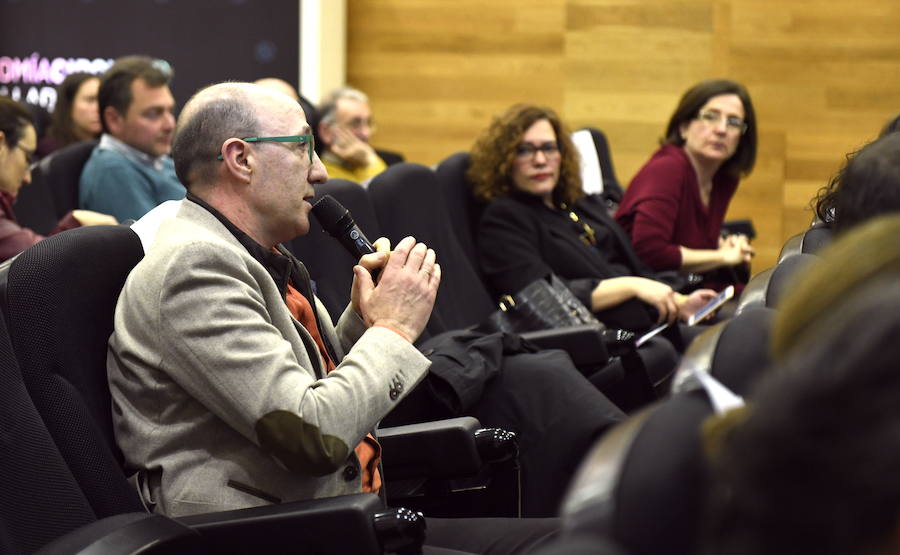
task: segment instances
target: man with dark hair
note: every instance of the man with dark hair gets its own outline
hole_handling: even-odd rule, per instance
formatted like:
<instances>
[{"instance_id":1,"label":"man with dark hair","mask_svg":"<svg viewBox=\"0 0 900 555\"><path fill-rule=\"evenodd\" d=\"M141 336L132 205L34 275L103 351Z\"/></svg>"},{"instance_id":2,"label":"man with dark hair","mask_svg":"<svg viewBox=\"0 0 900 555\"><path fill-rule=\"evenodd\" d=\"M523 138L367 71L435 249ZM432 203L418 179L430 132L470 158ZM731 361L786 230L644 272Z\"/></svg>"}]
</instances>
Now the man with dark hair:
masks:
<instances>
[{"instance_id":1,"label":"man with dark hair","mask_svg":"<svg viewBox=\"0 0 900 555\"><path fill-rule=\"evenodd\" d=\"M169 156L175 124L174 108L175 103L168 86L173 73L167 62L143 56L129 56L118 59L102 77L98 97L103 135L83 170L79 187L79 207L110 213L119 220L137 219L163 201L183 198L185 191L175 173L172 160Z\"/></svg>"}]
</instances>

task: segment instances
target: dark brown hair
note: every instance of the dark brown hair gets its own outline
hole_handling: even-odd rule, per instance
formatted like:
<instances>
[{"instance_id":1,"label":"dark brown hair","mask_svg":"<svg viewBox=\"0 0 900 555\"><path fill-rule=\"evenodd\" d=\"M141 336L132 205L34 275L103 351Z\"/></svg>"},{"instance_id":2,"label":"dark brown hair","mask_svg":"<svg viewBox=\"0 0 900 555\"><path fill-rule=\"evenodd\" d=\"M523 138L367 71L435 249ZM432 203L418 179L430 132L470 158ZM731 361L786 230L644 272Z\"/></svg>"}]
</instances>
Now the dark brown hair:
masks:
<instances>
[{"instance_id":1,"label":"dark brown hair","mask_svg":"<svg viewBox=\"0 0 900 555\"><path fill-rule=\"evenodd\" d=\"M572 203L583 195L580 173L580 161L578 153L571 139L569 131L554 111L548 108L518 103L493 120L487 129L480 134L471 150L471 163L466 176L472 184L475 196L482 200L488 201L508 194L515 189L511 176L511 168L516 156L516 150L526 131L537 121L546 120L552 125L556 136L561 158L559 180L553 192L553 202L558 203Z\"/></svg>"},{"instance_id":2,"label":"dark brown hair","mask_svg":"<svg viewBox=\"0 0 900 555\"><path fill-rule=\"evenodd\" d=\"M74 128L74 122L72 118L72 110L75 98L83 83L91 79L100 79L97 75L81 72L68 74L62 83L57 87L57 101L53 112L52 119L48 134L59 142L61 147L81 140Z\"/></svg>"},{"instance_id":3,"label":"dark brown hair","mask_svg":"<svg viewBox=\"0 0 900 555\"><path fill-rule=\"evenodd\" d=\"M890 132L855 152L847 155L847 162L831 180L828 185L822 188L812 202L816 216L820 221L832 224L836 234L840 234L880 214L900 212L900 133Z\"/></svg>"},{"instance_id":4,"label":"dark brown hair","mask_svg":"<svg viewBox=\"0 0 900 555\"><path fill-rule=\"evenodd\" d=\"M102 126L104 132L109 132L104 114L106 107L111 106L122 115L125 115L132 101L131 84L140 77L149 87L160 87L166 85L170 82L173 75L172 69L166 61L143 56L127 56L118 59L102 76L98 94L99 113Z\"/></svg>"},{"instance_id":5,"label":"dark brown hair","mask_svg":"<svg viewBox=\"0 0 900 555\"><path fill-rule=\"evenodd\" d=\"M757 145L757 125L754 109L748 91L740 84L731 80L718 79L702 81L690 88L682 97L666 128L665 137L661 140L661 144L670 144L684 147L685 141L681 133L681 127L698 117L699 111L712 97L728 94L735 94L740 98L745 112L744 120L748 127L746 131L740 138L736 152L723 164L719 171L735 179L750 174L755 164Z\"/></svg>"},{"instance_id":6,"label":"dark brown hair","mask_svg":"<svg viewBox=\"0 0 900 555\"><path fill-rule=\"evenodd\" d=\"M0 129L5 135L4 141L10 149L16 147L23 134L25 128L29 125L33 125L32 116L28 109L21 104L5 96L0 96Z\"/></svg>"}]
</instances>

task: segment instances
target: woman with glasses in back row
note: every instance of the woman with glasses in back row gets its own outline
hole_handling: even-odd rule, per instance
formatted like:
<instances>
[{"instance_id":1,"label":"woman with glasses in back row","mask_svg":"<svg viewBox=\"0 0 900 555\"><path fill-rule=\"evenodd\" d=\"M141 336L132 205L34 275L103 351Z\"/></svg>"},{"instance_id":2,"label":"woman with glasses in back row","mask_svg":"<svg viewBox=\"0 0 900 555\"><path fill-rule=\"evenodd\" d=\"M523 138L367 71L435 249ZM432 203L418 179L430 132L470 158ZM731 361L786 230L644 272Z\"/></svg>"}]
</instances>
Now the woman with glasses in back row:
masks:
<instances>
[{"instance_id":1,"label":"woman with glasses in back row","mask_svg":"<svg viewBox=\"0 0 900 555\"><path fill-rule=\"evenodd\" d=\"M29 110L17 102L7 97L0 96L0 263L18 254L45 238L27 228L20 226L13 211L13 206L21 186L31 183L31 166L37 143L36 133ZM80 226L114 224L118 223L113 217L88 210L74 210L63 217L50 234L54 234Z\"/></svg>"},{"instance_id":2,"label":"woman with glasses in back row","mask_svg":"<svg viewBox=\"0 0 900 555\"><path fill-rule=\"evenodd\" d=\"M586 196L582 190L578 154L564 125L552 110L529 105L515 105L495 119L477 140L471 152L471 163L467 176L477 198L488 203L481 218L477 240L479 264L495 295L515 294L530 283L553 273L562 279L577 298L595 313L599 320L611 327L643 332L662 322L673 323L687 318L715 294L706 288L687 296L677 293L637 257L626 234L607 213L600 195ZM650 342L639 351L656 385L662 385L679 359L672 346L664 341ZM676 348L684 347L677 325L668 336Z\"/></svg>"},{"instance_id":3,"label":"woman with glasses in back row","mask_svg":"<svg viewBox=\"0 0 900 555\"><path fill-rule=\"evenodd\" d=\"M629 234L639 257L655 271L671 270L704 274L704 286L721 289L730 283L745 281L754 252L745 235L722 235L722 224L731 199L737 188L740 177L748 175L754 166L757 146L756 120L750 96L741 84L727 80L708 80L697 84L684 94L670 120L661 146L634 178L627 189L616 214L617 221Z\"/></svg>"}]
</instances>

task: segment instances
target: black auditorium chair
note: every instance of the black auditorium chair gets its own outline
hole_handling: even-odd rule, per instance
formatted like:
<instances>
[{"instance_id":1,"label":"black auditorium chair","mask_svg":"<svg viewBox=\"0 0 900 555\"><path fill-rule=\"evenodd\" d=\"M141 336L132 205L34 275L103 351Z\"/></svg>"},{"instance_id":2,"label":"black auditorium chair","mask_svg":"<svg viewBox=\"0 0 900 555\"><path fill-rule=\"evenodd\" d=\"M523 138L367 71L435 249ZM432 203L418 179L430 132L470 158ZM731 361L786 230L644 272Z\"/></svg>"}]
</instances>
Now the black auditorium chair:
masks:
<instances>
[{"instance_id":1,"label":"black auditorium chair","mask_svg":"<svg viewBox=\"0 0 900 555\"><path fill-rule=\"evenodd\" d=\"M60 453L45 426L24 385L5 326L0 325L0 553L12 555L40 552L46 554L68 554L89 552L97 554L156 553L204 553L204 546L198 533L172 519L147 513L140 508L104 517L97 515Z\"/></svg>"},{"instance_id":2,"label":"black auditorium chair","mask_svg":"<svg viewBox=\"0 0 900 555\"><path fill-rule=\"evenodd\" d=\"M446 211L452 223L452 228L459 244L474 269L481 275L477 260L477 253L474 239L477 234L478 226L485 207L484 203L476 200L466 176L470 163L470 156L468 152L457 152L440 162L435 169Z\"/></svg>"},{"instance_id":3,"label":"black auditorium chair","mask_svg":"<svg viewBox=\"0 0 900 555\"><path fill-rule=\"evenodd\" d=\"M754 306L764 306L772 308L776 308L781 298L788 290L793 279L799 270L811 264L817 259L817 255L800 253L787 258L780 263L753 276L744 289L738 301L736 315Z\"/></svg>"},{"instance_id":4,"label":"black auditorium chair","mask_svg":"<svg viewBox=\"0 0 900 555\"><path fill-rule=\"evenodd\" d=\"M405 157L400 153L395 151L380 149L375 149L376 154L389 166L400 163L405 161Z\"/></svg>"},{"instance_id":5,"label":"black auditorium chair","mask_svg":"<svg viewBox=\"0 0 900 555\"><path fill-rule=\"evenodd\" d=\"M42 234L48 234L58 221L70 211L78 208L79 194L79 182L82 170L93 150L98 144L97 139L71 144L44 158L32 169L32 177L35 187L27 186L22 189L14 207L14 211L20 224Z\"/></svg>"},{"instance_id":6,"label":"black auditorium chair","mask_svg":"<svg viewBox=\"0 0 900 555\"><path fill-rule=\"evenodd\" d=\"M532 555L627 555L626 551L609 539L597 535L587 534L574 534L557 538L553 541L536 552Z\"/></svg>"},{"instance_id":7,"label":"black auditorium chair","mask_svg":"<svg viewBox=\"0 0 900 555\"><path fill-rule=\"evenodd\" d=\"M703 449L701 431L704 420L715 412L705 390L697 389L675 395L644 409L616 427L600 439L582 463L563 504L561 515L563 519L563 540L570 537L594 537L614 542L627 555L693 555L696 551L706 495L709 485L709 472Z\"/></svg>"},{"instance_id":8,"label":"black auditorium chair","mask_svg":"<svg viewBox=\"0 0 900 555\"><path fill-rule=\"evenodd\" d=\"M53 197L56 219L60 219L71 210L78 208L79 196L79 183L82 171L90 156L99 141L95 140L88 140L69 145L41 160L34 169L33 173L38 172L45 179Z\"/></svg>"},{"instance_id":9,"label":"black auditorium chair","mask_svg":"<svg viewBox=\"0 0 900 555\"><path fill-rule=\"evenodd\" d=\"M41 235L48 235L58 223L53 195L43 172L39 171L36 166L32 173L32 179L30 183L22 187L18 193L13 207L13 211L19 224Z\"/></svg>"},{"instance_id":10,"label":"black auditorium chair","mask_svg":"<svg viewBox=\"0 0 900 555\"><path fill-rule=\"evenodd\" d=\"M94 226L67 231L42 241L0 266L0 305L24 386L83 497L83 505L98 519L145 511L135 489L126 478L112 431L110 398L106 378L107 340L113 329L113 309L128 272L144 256L140 241L130 228L119 226ZM198 531L214 552L281 552L301 546L308 553L379 553L421 546L423 535L417 515L405 509L384 510L381 499L371 493L346 496L183 517L175 520ZM459 463L442 454L402 444L402 437L390 437L392 447L414 455L402 461L408 467L445 469L449 463ZM480 440L472 433L479 425L472 419L458 419L436 429L448 441L464 440L471 446ZM55 495L58 485L49 479L41 481L43 495ZM458 459L477 450L473 446L455 450ZM426 461L427 456L447 459L433 464ZM429 431L418 429L419 439ZM431 444L446 445L440 439Z\"/></svg>"},{"instance_id":11,"label":"black auditorium chair","mask_svg":"<svg viewBox=\"0 0 900 555\"><path fill-rule=\"evenodd\" d=\"M609 212L614 213L618 206L622 198L624 191L617 178L612 161L608 140L605 134L600 129L593 127L586 127L581 130L588 130L593 141L601 171L603 186L602 196Z\"/></svg>"},{"instance_id":12,"label":"black auditorium chair","mask_svg":"<svg viewBox=\"0 0 900 555\"><path fill-rule=\"evenodd\" d=\"M685 375L697 371L702 371L710 374L736 394L746 397L752 390L753 385L768 367L771 362L769 339L775 310L764 306L757 306L745 310L741 314L712 326L694 339L683 356L673 382L673 391L679 391Z\"/></svg>"},{"instance_id":13,"label":"black auditorium chair","mask_svg":"<svg viewBox=\"0 0 900 555\"><path fill-rule=\"evenodd\" d=\"M825 225L820 224L812 226L808 229L789 238L783 246L780 252L777 263L779 264L789 257L800 253L811 254L815 254L824 247L831 242L833 234L832 229Z\"/></svg>"}]
</instances>

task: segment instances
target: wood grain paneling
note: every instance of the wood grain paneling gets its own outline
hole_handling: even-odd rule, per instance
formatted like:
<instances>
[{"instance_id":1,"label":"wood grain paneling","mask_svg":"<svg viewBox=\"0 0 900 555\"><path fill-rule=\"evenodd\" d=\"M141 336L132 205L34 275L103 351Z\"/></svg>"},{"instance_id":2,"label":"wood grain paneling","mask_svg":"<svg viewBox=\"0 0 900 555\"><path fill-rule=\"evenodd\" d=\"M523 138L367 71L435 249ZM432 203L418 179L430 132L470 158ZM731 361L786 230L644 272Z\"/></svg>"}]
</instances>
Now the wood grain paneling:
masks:
<instances>
[{"instance_id":1,"label":"wood grain paneling","mask_svg":"<svg viewBox=\"0 0 900 555\"><path fill-rule=\"evenodd\" d=\"M728 77L743 82L752 94L759 122L759 158L754 172L742 183L729 212L729 218L752 218L758 231L756 270L772 265L784 239L805 227L810 220L809 199L843 163L844 155L871 140L887 119L900 111L900 3L895 0L860 0L856 2L805 0L461 0L348 0L348 82L368 92L379 124L377 145L405 152L409 160L432 165L455 151L467 149L492 116L517 101L554 106L571 126L595 125L608 133L619 180L626 184L655 148L669 116L683 91L701 78Z\"/></svg>"}]
</instances>

